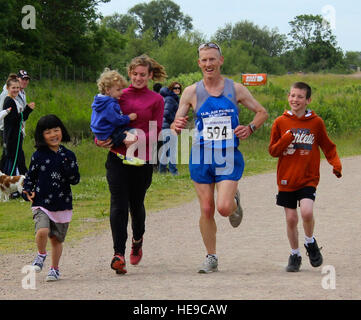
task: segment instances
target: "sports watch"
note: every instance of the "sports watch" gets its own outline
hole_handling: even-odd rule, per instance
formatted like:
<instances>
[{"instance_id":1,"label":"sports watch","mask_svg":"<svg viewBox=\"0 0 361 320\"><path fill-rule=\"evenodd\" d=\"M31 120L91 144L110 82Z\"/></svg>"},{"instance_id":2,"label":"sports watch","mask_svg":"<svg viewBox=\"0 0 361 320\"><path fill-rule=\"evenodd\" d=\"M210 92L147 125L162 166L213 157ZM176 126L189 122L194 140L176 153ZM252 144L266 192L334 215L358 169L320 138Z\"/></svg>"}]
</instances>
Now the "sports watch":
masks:
<instances>
[{"instance_id":1,"label":"sports watch","mask_svg":"<svg viewBox=\"0 0 361 320\"><path fill-rule=\"evenodd\" d=\"M257 129L255 125L251 123L248 125L250 128L252 133L254 133L256 130Z\"/></svg>"}]
</instances>

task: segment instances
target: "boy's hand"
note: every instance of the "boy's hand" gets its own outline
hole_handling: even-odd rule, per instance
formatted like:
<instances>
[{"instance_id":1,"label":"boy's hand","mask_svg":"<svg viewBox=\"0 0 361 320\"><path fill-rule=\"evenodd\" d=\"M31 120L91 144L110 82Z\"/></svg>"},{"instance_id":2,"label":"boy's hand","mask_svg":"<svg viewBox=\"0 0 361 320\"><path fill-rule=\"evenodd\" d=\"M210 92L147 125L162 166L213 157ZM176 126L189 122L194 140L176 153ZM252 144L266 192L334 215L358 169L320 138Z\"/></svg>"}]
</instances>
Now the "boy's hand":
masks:
<instances>
[{"instance_id":1,"label":"boy's hand","mask_svg":"<svg viewBox=\"0 0 361 320\"><path fill-rule=\"evenodd\" d=\"M32 109L35 109L35 102L31 102L27 105Z\"/></svg>"},{"instance_id":2,"label":"boy's hand","mask_svg":"<svg viewBox=\"0 0 361 320\"><path fill-rule=\"evenodd\" d=\"M338 170L333 169L333 172L337 178L341 178L342 176L341 172L337 171Z\"/></svg>"},{"instance_id":3,"label":"boy's hand","mask_svg":"<svg viewBox=\"0 0 361 320\"><path fill-rule=\"evenodd\" d=\"M137 119L137 114L136 113L132 113L128 115L131 121L133 121Z\"/></svg>"},{"instance_id":4,"label":"boy's hand","mask_svg":"<svg viewBox=\"0 0 361 320\"><path fill-rule=\"evenodd\" d=\"M28 200L28 201L33 202L33 198L35 197L35 192L31 192L30 195L27 191L23 190L23 192L26 196Z\"/></svg>"}]
</instances>

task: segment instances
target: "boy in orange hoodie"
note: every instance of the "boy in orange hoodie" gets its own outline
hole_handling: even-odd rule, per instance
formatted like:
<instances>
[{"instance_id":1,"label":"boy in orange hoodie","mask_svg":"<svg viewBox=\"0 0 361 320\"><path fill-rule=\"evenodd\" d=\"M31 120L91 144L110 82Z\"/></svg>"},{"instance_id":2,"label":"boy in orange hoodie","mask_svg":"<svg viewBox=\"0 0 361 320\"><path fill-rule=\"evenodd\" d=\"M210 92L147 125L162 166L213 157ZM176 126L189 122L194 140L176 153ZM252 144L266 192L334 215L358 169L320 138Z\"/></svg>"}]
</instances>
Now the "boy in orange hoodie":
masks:
<instances>
[{"instance_id":1,"label":"boy in orange hoodie","mask_svg":"<svg viewBox=\"0 0 361 320\"><path fill-rule=\"evenodd\" d=\"M333 167L333 172L337 178L341 177L342 166L336 150L336 145L329 139L324 122L314 111L307 109L307 105L311 102L311 88L307 83L297 82L291 87L288 97L290 111L286 111L274 121L272 128L269 149L270 156L279 157L277 168L277 181L279 192L277 196L277 205L284 207L287 226L287 234L291 248L291 253L286 270L290 272L298 272L301 265L301 256L298 243L298 232L297 225L298 221L297 202L299 202L300 211L303 222L303 226L305 234L305 246L311 265L316 268L324 262L317 243L313 235L315 222L313 214L313 206L320 177L320 147L327 160Z\"/></svg>"}]
</instances>

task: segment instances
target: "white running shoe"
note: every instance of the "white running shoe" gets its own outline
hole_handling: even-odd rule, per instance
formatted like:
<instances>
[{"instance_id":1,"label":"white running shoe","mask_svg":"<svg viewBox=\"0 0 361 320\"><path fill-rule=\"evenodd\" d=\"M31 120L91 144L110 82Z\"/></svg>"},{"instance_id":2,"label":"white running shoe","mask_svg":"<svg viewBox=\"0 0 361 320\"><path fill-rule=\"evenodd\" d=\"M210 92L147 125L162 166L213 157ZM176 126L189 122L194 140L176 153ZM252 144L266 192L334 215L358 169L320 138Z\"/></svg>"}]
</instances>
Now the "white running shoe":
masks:
<instances>
[{"instance_id":1,"label":"white running shoe","mask_svg":"<svg viewBox=\"0 0 361 320\"><path fill-rule=\"evenodd\" d=\"M235 228L239 226L242 220L243 216L243 210L240 203L240 194L238 189L235 195L235 199L237 204L237 208L235 210L229 217L230 224Z\"/></svg>"},{"instance_id":2,"label":"white running shoe","mask_svg":"<svg viewBox=\"0 0 361 320\"><path fill-rule=\"evenodd\" d=\"M60 279L60 274L59 270L53 269L55 268L50 268L50 269L46 278L46 280L47 282L52 281L56 281Z\"/></svg>"},{"instance_id":3,"label":"white running shoe","mask_svg":"<svg viewBox=\"0 0 361 320\"><path fill-rule=\"evenodd\" d=\"M215 256L211 255L207 255L206 258L206 259L203 264L200 268L198 272L199 273L204 273L217 272L218 270L218 260Z\"/></svg>"},{"instance_id":4,"label":"white running shoe","mask_svg":"<svg viewBox=\"0 0 361 320\"><path fill-rule=\"evenodd\" d=\"M32 264L32 265L37 273L41 272L42 268L43 268L46 257L46 255L40 255L38 254L34 260Z\"/></svg>"}]
</instances>

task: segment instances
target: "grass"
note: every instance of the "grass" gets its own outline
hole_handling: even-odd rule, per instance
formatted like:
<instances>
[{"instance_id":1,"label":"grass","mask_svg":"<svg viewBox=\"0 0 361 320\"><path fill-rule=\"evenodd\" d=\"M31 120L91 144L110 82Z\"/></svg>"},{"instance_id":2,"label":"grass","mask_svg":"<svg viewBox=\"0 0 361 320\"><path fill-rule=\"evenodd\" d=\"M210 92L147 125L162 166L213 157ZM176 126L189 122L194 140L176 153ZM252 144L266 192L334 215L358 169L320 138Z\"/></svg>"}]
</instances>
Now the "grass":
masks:
<instances>
[{"instance_id":1,"label":"grass","mask_svg":"<svg viewBox=\"0 0 361 320\"><path fill-rule=\"evenodd\" d=\"M109 227L109 193L105 175L106 150L95 146L90 137L89 122L91 111L90 104L96 92L96 85L76 82L33 82L27 92L29 101L36 101L36 108L27 122L27 137L25 141L24 150L28 164L31 155L34 151L32 137L37 120L44 114L55 113L63 120L74 140L67 146L77 154L82 182L72 188L74 196L74 213L66 241L72 244L87 235L102 232ZM268 153L269 134L273 120L285 110L287 105L286 93L291 83L299 80L309 82L314 90L313 97L314 102L312 106L323 118L341 157L361 155L361 97L361 89L360 80L351 77L332 75L286 75L288 76L270 77L267 86L250 89L252 93L268 110L270 117L261 129L249 139L241 142L240 147L246 162L244 176L253 175L276 170L277 159L270 157ZM5 203L0 202L0 253L13 253L34 250L34 227L29 203L18 199ZM181 205L195 198L195 192L190 177L187 165L178 165L180 176L154 174L152 184L147 193L145 204L148 214L155 214L160 210ZM240 122L248 123L254 114L243 108L240 114ZM234 79L239 81L239 77Z\"/></svg>"}]
</instances>

